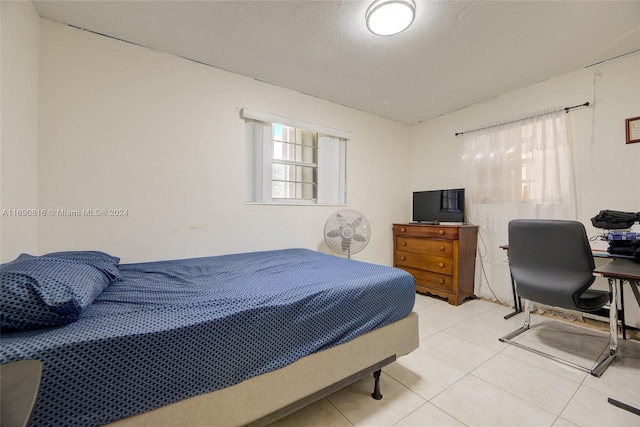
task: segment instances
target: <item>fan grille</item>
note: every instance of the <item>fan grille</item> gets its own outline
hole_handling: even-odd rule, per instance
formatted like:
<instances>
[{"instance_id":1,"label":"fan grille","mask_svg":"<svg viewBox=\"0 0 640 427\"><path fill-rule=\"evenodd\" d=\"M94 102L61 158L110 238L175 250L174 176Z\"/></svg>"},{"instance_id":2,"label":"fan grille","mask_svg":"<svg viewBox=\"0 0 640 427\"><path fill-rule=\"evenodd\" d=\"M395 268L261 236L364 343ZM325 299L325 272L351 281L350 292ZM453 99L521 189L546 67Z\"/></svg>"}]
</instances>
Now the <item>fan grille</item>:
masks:
<instances>
[{"instance_id":1,"label":"fan grille","mask_svg":"<svg viewBox=\"0 0 640 427\"><path fill-rule=\"evenodd\" d=\"M335 212L326 220L324 230L324 238L326 243L334 252L342 254L347 254L348 257L361 251L366 247L370 239L371 233L371 227L366 217L358 211L351 209L344 209Z\"/></svg>"}]
</instances>

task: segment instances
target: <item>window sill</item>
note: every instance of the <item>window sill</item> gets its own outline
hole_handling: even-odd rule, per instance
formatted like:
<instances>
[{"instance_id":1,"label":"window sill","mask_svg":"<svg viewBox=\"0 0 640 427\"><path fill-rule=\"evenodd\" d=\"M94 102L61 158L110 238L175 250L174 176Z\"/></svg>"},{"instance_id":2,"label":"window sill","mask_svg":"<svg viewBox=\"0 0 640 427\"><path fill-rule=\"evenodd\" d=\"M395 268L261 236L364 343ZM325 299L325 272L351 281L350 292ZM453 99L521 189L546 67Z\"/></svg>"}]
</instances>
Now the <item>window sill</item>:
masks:
<instances>
[{"instance_id":1,"label":"window sill","mask_svg":"<svg viewBox=\"0 0 640 427\"><path fill-rule=\"evenodd\" d=\"M349 206L345 204L339 204L327 203L327 204L308 202L310 201L281 201L259 202L255 202L245 201L244 204L247 205L273 206L306 206L329 207L345 207Z\"/></svg>"}]
</instances>

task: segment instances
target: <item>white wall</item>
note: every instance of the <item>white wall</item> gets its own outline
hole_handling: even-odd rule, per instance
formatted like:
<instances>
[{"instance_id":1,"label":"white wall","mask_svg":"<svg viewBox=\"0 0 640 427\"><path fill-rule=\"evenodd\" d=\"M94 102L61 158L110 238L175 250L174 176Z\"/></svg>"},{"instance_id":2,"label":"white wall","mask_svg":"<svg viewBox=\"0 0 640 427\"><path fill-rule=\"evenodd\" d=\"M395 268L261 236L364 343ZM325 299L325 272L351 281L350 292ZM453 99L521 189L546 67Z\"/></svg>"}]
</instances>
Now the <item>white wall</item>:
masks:
<instances>
[{"instance_id":1,"label":"white wall","mask_svg":"<svg viewBox=\"0 0 640 427\"><path fill-rule=\"evenodd\" d=\"M640 144L625 144L625 119L640 115L640 52L625 57L551 79L450 113L412 127L410 166L411 173L410 184L412 191L432 188L464 186L462 159L462 139L453 135L458 132L494 124L556 107L565 107L590 102L590 107L572 110L569 114L572 132L576 165L579 220L585 223L591 235L598 232L591 225L590 219L602 209L611 209L625 211L640 211Z\"/></svg>"},{"instance_id":2,"label":"white wall","mask_svg":"<svg viewBox=\"0 0 640 427\"><path fill-rule=\"evenodd\" d=\"M34 253L37 249L37 222L35 217L15 216L17 210L37 208L37 165L39 77L39 47L40 19L31 2L1 1L0 6L1 24L0 97L1 101L0 110L0 210L4 212L0 219L0 262L6 262L16 258L21 252Z\"/></svg>"},{"instance_id":3,"label":"white wall","mask_svg":"<svg viewBox=\"0 0 640 427\"><path fill-rule=\"evenodd\" d=\"M640 52L558 77L458 110L412 127L410 166L411 173L410 186L412 191L433 188L464 186L462 158L462 139L454 133L506 121L540 111L590 102L590 107L572 110L569 114L572 134L577 181L578 220L584 223L590 236L602 234L602 230L593 227L590 219L604 209L636 212L640 211L640 143L625 145L625 119L640 116ZM627 312L632 324L640 326L640 311L630 296L626 301ZM504 275L505 284L510 279Z\"/></svg>"},{"instance_id":4,"label":"white wall","mask_svg":"<svg viewBox=\"0 0 640 427\"><path fill-rule=\"evenodd\" d=\"M38 220L38 252L77 249L99 249L122 258L122 262L178 258L291 247L304 247L329 252L323 241L323 222L337 207L256 206L244 204L244 135L239 109L245 107L353 132L347 153L348 207L362 211L369 219L373 229L370 245L353 259L392 265L391 222L407 221L409 173L407 169L409 127L339 105L166 54L44 20L41 26L40 103L40 135L38 155L38 207L45 209L128 209L128 216L107 218L49 216Z\"/></svg>"}]
</instances>

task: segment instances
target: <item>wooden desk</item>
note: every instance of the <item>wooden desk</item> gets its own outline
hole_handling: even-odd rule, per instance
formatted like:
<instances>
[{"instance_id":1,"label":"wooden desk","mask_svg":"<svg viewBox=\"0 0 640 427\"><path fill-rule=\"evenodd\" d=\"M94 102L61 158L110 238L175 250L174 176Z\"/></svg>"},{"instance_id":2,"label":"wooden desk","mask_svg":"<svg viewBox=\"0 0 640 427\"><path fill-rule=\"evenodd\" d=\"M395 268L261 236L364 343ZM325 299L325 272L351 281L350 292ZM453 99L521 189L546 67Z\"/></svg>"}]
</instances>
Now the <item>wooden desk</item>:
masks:
<instances>
[{"instance_id":1,"label":"wooden desk","mask_svg":"<svg viewBox=\"0 0 640 427\"><path fill-rule=\"evenodd\" d=\"M616 258L612 262L596 268L593 272L606 278L635 282L637 284L640 280L640 263L637 263L630 259Z\"/></svg>"},{"instance_id":2,"label":"wooden desk","mask_svg":"<svg viewBox=\"0 0 640 427\"><path fill-rule=\"evenodd\" d=\"M615 258L613 261L595 269L594 274L608 279L611 286L616 286L615 280L619 283L621 307L621 319L623 339L626 339L626 326L624 316L624 281L628 282L639 306L640 306L640 292L637 287L640 287L640 263L637 263L630 259L620 258Z\"/></svg>"},{"instance_id":3,"label":"wooden desk","mask_svg":"<svg viewBox=\"0 0 640 427\"><path fill-rule=\"evenodd\" d=\"M628 259L615 259L612 262L595 269L594 274L600 275L608 279L611 286L616 286L615 281L617 280L619 283L621 299L621 304L624 304L623 293L624 282L627 281L630 285L639 306L640 306L640 292L638 288L640 285L640 264ZM640 410L637 408L617 400L609 397L608 402L613 405L633 413L640 416ZM623 338L625 337L625 328L624 315L621 319L622 324Z\"/></svg>"}]
</instances>

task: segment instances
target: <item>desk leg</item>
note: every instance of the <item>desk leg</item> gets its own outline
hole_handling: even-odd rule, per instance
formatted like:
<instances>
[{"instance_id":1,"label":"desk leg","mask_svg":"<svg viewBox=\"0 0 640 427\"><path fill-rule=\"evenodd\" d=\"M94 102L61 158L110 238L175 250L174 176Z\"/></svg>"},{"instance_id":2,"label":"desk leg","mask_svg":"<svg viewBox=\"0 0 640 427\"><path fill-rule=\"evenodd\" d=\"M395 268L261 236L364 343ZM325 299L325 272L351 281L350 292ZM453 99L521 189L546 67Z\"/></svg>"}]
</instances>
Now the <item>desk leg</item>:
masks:
<instances>
[{"instance_id":1,"label":"desk leg","mask_svg":"<svg viewBox=\"0 0 640 427\"><path fill-rule=\"evenodd\" d=\"M619 315L621 323L622 335L623 340L626 340L626 328L624 311L624 280L620 278L619 282L620 286L620 308Z\"/></svg>"},{"instance_id":2,"label":"desk leg","mask_svg":"<svg viewBox=\"0 0 640 427\"><path fill-rule=\"evenodd\" d=\"M517 295L515 282L512 275L511 276L511 282L513 295L514 305L514 312L508 314L504 316L505 320L510 318L522 312L522 306L520 297Z\"/></svg>"},{"instance_id":3,"label":"desk leg","mask_svg":"<svg viewBox=\"0 0 640 427\"><path fill-rule=\"evenodd\" d=\"M629 283L632 293L633 293L637 303L640 307L640 292L639 288L640 286L640 282L635 280L625 279L620 279L621 297L621 304L624 304L623 295L623 288L625 280ZM622 327L623 339L626 339L626 331L627 327L625 322L624 313L624 305L622 305L621 310L621 317ZM631 329L637 330L639 329L632 327L628 327Z\"/></svg>"},{"instance_id":4,"label":"desk leg","mask_svg":"<svg viewBox=\"0 0 640 427\"><path fill-rule=\"evenodd\" d=\"M631 286L632 291L639 306L640 306L640 292L638 289L639 286L640 288L640 282L632 280L629 280L629 282Z\"/></svg>"},{"instance_id":5,"label":"desk leg","mask_svg":"<svg viewBox=\"0 0 640 427\"><path fill-rule=\"evenodd\" d=\"M609 396L608 402L613 405L620 408L630 412L636 415L640 416L640 409L619 401L610 397ZM628 280L629 283L636 299L640 306L640 292L637 288L640 282ZM626 329L624 317L624 306L622 306L621 314L621 318L623 335L623 339L626 339L626 335L625 331ZM624 284L624 280L619 280L621 292L621 304L624 304L623 295L622 289Z\"/></svg>"},{"instance_id":6,"label":"desk leg","mask_svg":"<svg viewBox=\"0 0 640 427\"><path fill-rule=\"evenodd\" d=\"M636 415L640 416L640 409L634 407L619 401L610 397L609 396L608 401L609 403L615 406L633 413Z\"/></svg>"}]
</instances>

